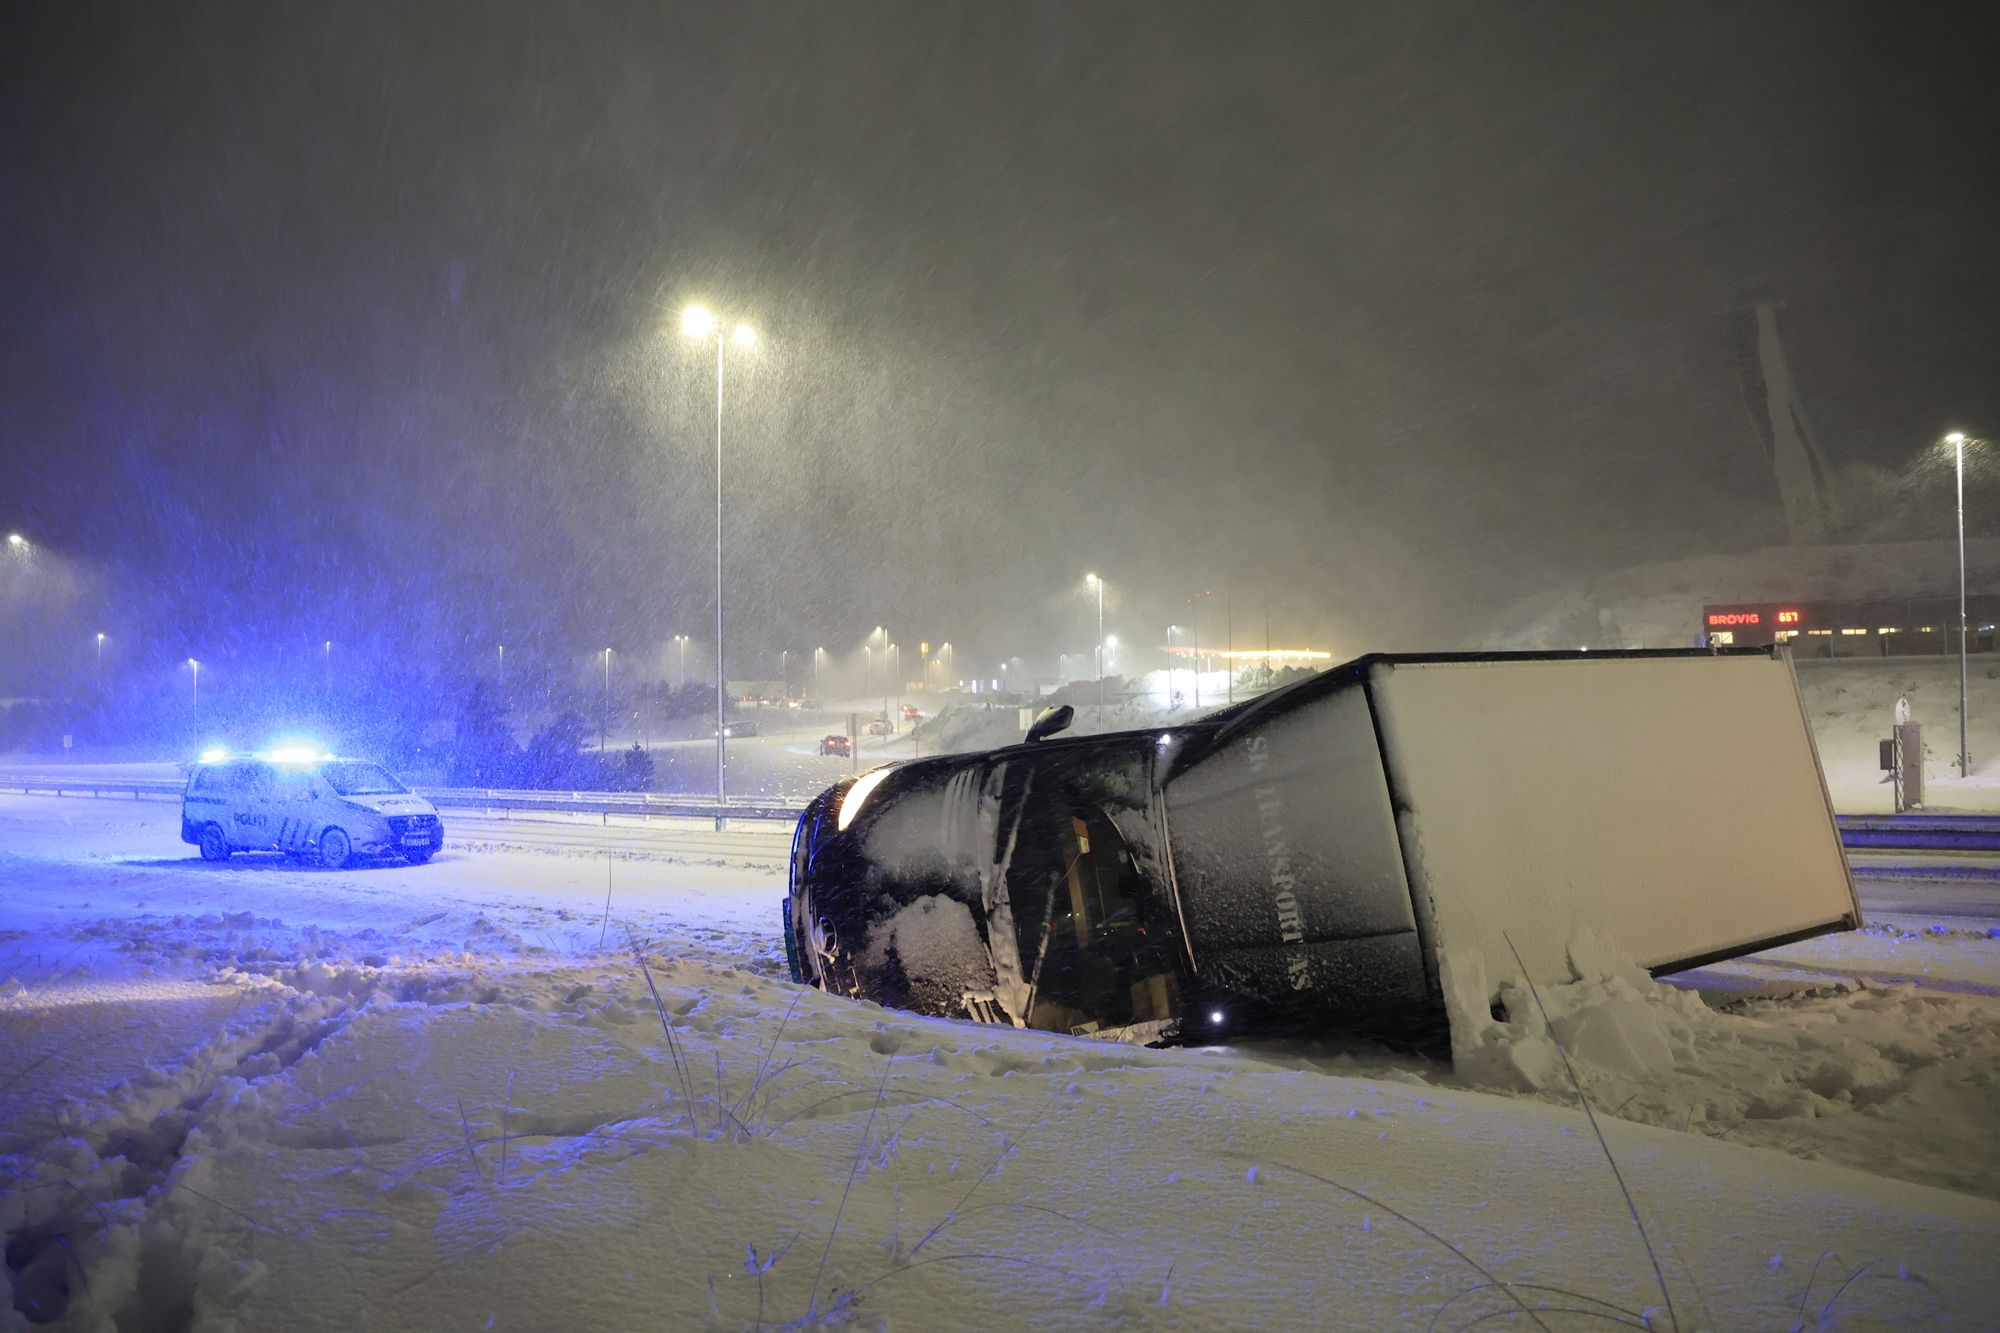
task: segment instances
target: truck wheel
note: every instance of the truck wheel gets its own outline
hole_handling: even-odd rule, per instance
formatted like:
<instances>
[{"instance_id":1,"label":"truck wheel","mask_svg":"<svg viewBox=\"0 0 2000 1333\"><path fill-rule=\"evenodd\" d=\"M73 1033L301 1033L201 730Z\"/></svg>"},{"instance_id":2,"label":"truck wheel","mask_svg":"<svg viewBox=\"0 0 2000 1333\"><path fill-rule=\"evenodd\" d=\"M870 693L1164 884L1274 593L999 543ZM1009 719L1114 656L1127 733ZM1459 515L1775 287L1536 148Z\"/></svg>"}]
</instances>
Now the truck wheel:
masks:
<instances>
[{"instance_id":1,"label":"truck wheel","mask_svg":"<svg viewBox=\"0 0 2000 1333\"><path fill-rule=\"evenodd\" d=\"M224 862L230 855L230 849L220 827L212 823L203 826L200 831L198 845L202 859L213 862Z\"/></svg>"},{"instance_id":2,"label":"truck wheel","mask_svg":"<svg viewBox=\"0 0 2000 1333\"><path fill-rule=\"evenodd\" d=\"M341 828L334 826L324 830L319 839L320 864L327 870L338 870L346 866L352 856L352 845L348 835Z\"/></svg>"}]
</instances>

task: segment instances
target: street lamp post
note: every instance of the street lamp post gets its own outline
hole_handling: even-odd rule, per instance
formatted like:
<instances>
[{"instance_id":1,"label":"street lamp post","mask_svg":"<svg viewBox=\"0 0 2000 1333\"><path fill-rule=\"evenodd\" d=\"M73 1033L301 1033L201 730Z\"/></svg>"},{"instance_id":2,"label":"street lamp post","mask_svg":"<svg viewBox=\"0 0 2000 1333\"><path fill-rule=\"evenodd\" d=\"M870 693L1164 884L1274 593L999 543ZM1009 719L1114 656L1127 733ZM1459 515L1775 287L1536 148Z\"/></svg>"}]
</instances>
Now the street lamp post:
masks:
<instances>
[{"instance_id":1,"label":"street lamp post","mask_svg":"<svg viewBox=\"0 0 2000 1333\"><path fill-rule=\"evenodd\" d=\"M98 683L101 687L102 681L104 644L107 636L103 632L99 632L95 635L96 647L96 671Z\"/></svg>"},{"instance_id":2,"label":"street lamp post","mask_svg":"<svg viewBox=\"0 0 2000 1333\"><path fill-rule=\"evenodd\" d=\"M693 337L714 337L716 358L716 455L715 478L716 510L716 746L716 829L721 831L728 824L723 809L725 794L725 672L723 531L723 419L725 350L727 341L721 320L702 306L691 306L683 313L682 332ZM738 323L729 337L745 349L756 344L756 334L748 324Z\"/></svg>"},{"instance_id":3,"label":"street lamp post","mask_svg":"<svg viewBox=\"0 0 2000 1333\"><path fill-rule=\"evenodd\" d=\"M816 718L820 717L823 713L823 698L821 694L820 675L821 662L825 654L825 648L816 646L814 653L813 664L813 696L815 706L814 710Z\"/></svg>"},{"instance_id":4,"label":"street lamp post","mask_svg":"<svg viewBox=\"0 0 2000 1333\"><path fill-rule=\"evenodd\" d=\"M603 694L600 715L600 761L604 758L606 752L609 708L610 704L609 696L612 649L607 646L603 651Z\"/></svg>"},{"instance_id":5,"label":"street lamp post","mask_svg":"<svg viewBox=\"0 0 2000 1333\"><path fill-rule=\"evenodd\" d=\"M331 651L332 645L331 640L324 641L325 665L323 696L330 699L331 681Z\"/></svg>"},{"instance_id":6,"label":"street lamp post","mask_svg":"<svg viewBox=\"0 0 2000 1333\"><path fill-rule=\"evenodd\" d=\"M194 737L194 744L200 744L199 720L199 664L196 659L188 658L188 664L191 669L193 678L192 695L192 714Z\"/></svg>"},{"instance_id":7,"label":"street lamp post","mask_svg":"<svg viewBox=\"0 0 2000 1333\"><path fill-rule=\"evenodd\" d=\"M889 698L890 692L888 642L885 628L878 624L869 639L880 638L884 648L882 676L883 700L882 717L889 719ZM865 646L864 650L872 668L872 643Z\"/></svg>"},{"instance_id":8,"label":"street lamp post","mask_svg":"<svg viewBox=\"0 0 2000 1333\"><path fill-rule=\"evenodd\" d=\"M1097 668L1098 704L1101 710L1104 704L1104 652L1103 609L1104 581L1093 572L1086 575L1086 582L1095 589L1097 604L1097 629L1094 660Z\"/></svg>"},{"instance_id":9,"label":"street lamp post","mask_svg":"<svg viewBox=\"0 0 2000 1333\"><path fill-rule=\"evenodd\" d=\"M1961 432L1953 432L1945 438L1954 448L1956 471L1956 496L1960 605L1960 675L1959 708L1960 735L1959 766L1962 778L1969 776L1969 732L1967 708L1967 586L1965 548L1963 471L1966 436Z\"/></svg>"}]
</instances>

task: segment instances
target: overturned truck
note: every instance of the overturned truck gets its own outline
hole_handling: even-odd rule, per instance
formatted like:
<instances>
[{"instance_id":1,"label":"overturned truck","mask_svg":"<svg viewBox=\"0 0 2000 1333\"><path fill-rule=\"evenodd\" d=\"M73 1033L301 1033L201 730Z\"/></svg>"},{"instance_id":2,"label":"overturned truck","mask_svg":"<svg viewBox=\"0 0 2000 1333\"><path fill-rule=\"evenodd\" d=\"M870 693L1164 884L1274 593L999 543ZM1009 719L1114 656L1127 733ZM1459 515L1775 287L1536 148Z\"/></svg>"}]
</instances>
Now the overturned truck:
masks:
<instances>
[{"instance_id":1,"label":"overturned truck","mask_svg":"<svg viewBox=\"0 0 2000 1333\"><path fill-rule=\"evenodd\" d=\"M1139 732L1055 738L1068 716L1045 714L1022 745L874 768L814 799L795 834L784 925L794 980L931 1015L1141 1041L1213 1040L1278 1029L1333 1029L1423 1040L1485 1016L1506 979L1568 980L1570 941L1588 931L1596 946L1661 974L1860 924L1859 908L1790 660L1776 649L1545 654L1373 655L1188 723Z\"/></svg>"}]
</instances>

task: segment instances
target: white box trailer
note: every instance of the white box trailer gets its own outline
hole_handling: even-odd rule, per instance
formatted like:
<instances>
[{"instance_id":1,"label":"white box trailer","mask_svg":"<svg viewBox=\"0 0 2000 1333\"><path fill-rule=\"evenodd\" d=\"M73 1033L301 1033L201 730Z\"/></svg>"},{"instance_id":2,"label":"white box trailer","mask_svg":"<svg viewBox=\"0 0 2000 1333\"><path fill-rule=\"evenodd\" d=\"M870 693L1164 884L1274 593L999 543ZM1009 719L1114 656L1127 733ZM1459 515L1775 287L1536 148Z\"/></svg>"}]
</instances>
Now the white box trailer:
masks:
<instances>
[{"instance_id":1,"label":"white box trailer","mask_svg":"<svg viewBox=\"0 0 2000 1333\"><path fill-rule=\"evenodd\" d=\"M1388 787L1398 808L1403 858L1417 911L1428 914L1446 998L1484 1005L1501 978L1519 974L1515 950L1536 981L1568 979L1571 940L1589 930L1613 953L1658 975L1861 924L1859 904L1791 662L1776 653L1720 655L1583 654L1550 658L1384 659L1370 665L1368 680Z\"/></svg>"},{"instance_id":2,"label":"white box trailer","mask_svg":"<svg viewBox=\"0 0 2000 1333\"><path fill-rule=\"evenodd\" d=\"M1860 911L1790 661L1775 649L1721 651L1370 656L1176 729L1039 741L881 770L826 792L801 821L786 914L796 976L830 988L929 1011L1075 1031L1191 1036L1272 1024L1346 1025L1390 1012L1483 1021L1501 983L1523 969L1539 983L1570 979L1570 946L1587 931L1596 947L1660 974L1859 924Z\"/></svg>"}]
</instances>

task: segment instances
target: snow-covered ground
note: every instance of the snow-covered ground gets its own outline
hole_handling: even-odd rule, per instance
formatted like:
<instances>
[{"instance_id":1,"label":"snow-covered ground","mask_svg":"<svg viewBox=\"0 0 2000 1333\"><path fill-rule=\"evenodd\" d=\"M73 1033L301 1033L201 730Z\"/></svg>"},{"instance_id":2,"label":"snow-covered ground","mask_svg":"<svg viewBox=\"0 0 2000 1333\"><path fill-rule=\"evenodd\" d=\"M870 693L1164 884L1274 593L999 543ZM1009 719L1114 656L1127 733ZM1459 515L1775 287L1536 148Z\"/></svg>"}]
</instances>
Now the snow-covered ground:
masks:
<instances>
[{"instance_id":1,"label":"snow-covered ground","mask_svg":"<svg viewBox=\"0 0 2000 1333\"><path fill-rule=\"evenodd\" d=\"M1958 775L1956 761L1959 745L1957 660L1947 658L1803 661L1798 664L1800 684L1836 809L1850 813L1889 812L1893 793L1879 766L1878 742L1890 736L1896 699L1907 696L1913 719L1921 723L1925 752L1925 809L2000 813L2000 661L1974 656L1968 661L1968 732L1973 765L1969 778Z\"/></svg>"},{"instance_id":2,"label":"snow-covered ground","mask_svg":"<svg viewBox=\"0 0 2000 1333\"><path fill-rule=\"evenodd\" d=\"M1560 1328L1627 1318L1660 1327L1991 1327L2000 1295L2000 954L1991 889L1962 884L1939 914L1905 883L1872 929L1719 966L1671 987L1576 949L1577 982L1541 994L1645 1229L1642 1238L1533 997L1517 992L1460 1069L1380 1048L1297 1041L1162 1052L915 1017L792 987L775 924L788 828L658 823L645 828L453 818L436 862L329 874L252 856L211 867L177 841L177 804L0 796L0 1207L11 1293L0 1328L737 1326L823 1321L868 1326L1465 1327L1485 1319Z\"/></svg>"}]
</instances>

